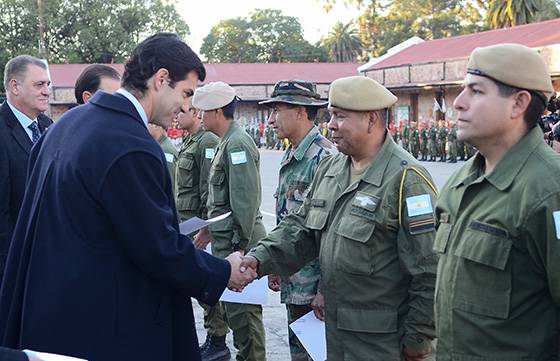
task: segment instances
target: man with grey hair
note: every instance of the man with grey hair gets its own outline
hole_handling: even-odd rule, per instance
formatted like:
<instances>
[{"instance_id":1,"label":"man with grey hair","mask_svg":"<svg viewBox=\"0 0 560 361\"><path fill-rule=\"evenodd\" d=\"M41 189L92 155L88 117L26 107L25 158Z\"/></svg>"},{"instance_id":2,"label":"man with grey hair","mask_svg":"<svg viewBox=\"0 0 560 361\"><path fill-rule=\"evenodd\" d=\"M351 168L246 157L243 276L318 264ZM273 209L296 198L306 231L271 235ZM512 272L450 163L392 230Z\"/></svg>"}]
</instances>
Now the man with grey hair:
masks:
<instances>
[{"instance_id":1,"label":"man with grey hair","mask_svg":"<svg viewBox=\"0 0 560 361\"><path fill-rule=\"evenodd\" d=\"M7 252L23 198L25 188L28 159L31 148L48 126L52 124L52 120L43 114L48 108L49 103L50 83L46 64L39 59L26 55L20 55L8 61L5 67L4 76L4 86L6 90L7 100L0 108L0 283L2 278Z\"/></svg>"}]
</instances>

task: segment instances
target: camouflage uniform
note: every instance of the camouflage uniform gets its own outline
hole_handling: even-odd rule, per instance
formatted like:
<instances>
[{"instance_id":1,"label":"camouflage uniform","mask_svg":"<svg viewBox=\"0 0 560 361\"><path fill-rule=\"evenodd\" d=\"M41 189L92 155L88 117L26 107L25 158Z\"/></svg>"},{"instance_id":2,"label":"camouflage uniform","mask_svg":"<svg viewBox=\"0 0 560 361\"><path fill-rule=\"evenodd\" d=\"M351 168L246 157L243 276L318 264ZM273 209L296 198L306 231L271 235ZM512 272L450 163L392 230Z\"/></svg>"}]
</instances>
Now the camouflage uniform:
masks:
<instances>
[{"instance_id":1,"label":"camouflage uniform","mask_svg":"<svg viewBox=\"0 0 560 361\"><path fill-rule=\"evenodd\" d=\"M275 195L277 224L290 212L297 211L303 202L319 163L322 159L338 152L332 143L320 135L318 127L313 127L294 151L290 146L284 155L281 165L279 177L279 186ZM291 309L289 305L310 305L317 293L320 277L320 267L317 259L304 266L301 270L290 276L282 278L281 287L281 302L287 304L288 314L288 324L299 318L295 311ZM309 360L307 353L292 330L288 327L290 351L293 360Z\"/></svg>"},{"instance_id":2,"label":"camouflage uniform","mask_svg":"<svg viewBox=\"0 0 560 361\"><path fill-rule=\"evenodd\" d=\"M465 143L459 140L457 140L457 157L461 159L461 160L465 160L466 158Z\"/></svg>"},{"instance_id":3,"label":"camouflage uniform","mask_svg":"<svg viewBox=\"0 0 560 361\"><path fill-rule=\"evenodd\" d=\"M440 156L440 160L441 162L445 162L447 158L446 146L447 142L447 136L449 131L447 127L445 125L440 128L438 138L438 147Z\"/></svg>"},{"instance_id":4,"label":"camouflage uniform","mask_svg":"<svg viewBox=\"0 0 560 361\"><path fill-rule=\"evenodd\" d=\"M404 149L408 151L410 151L409 145L410 127L408 124L406 124L402 132L402 144Z\"/></svg>"},{"instance_id":5,"label":"camouflage uniform","mask_svg":"<svg viewBox=\"0 0 560 361\"><path fill-rule=\"evenodd\" d=\"M414 158L418 158L419 148L419 141L420 133L416 125L413 124L410 128L409 135L409 151L412 155Z\"/></svg>"},{"instance_id":6,"label":"camouflage uniform","mask_svg":"<svg viewBox=\"0 0 560 361\"><path fill-rule=\"evenodd\" d=\"M428 158L428 152L429 132L429 128L425 127L421 130L420 134L421 138L421 160L425 162Z\"/></svg>"},{"instance_id":7,"label":"camouflage uniform","mask_svg":"<svg viewBox=\"0 0 560 361\"><path fill-rule=\"evenodd\" d=\"M220 139L212 133L201 130L196 133L188 135L185 139L178 154L175 178L176 202L180 220L183 221L195 216L200 218L207 219L208 176L215 149ZM224 336L229 332L221 302L212 307L200 303L204 310L204 326L209 336Z\"/></svg>"},{"instance_id":8,"label":"camouflage uniform","mask_svg":"<svg viewBox=\"0 0 560 361\"><path fill-rule=\"evenodd\" d=\"M429 128L429 139L428 144L429 152L430 156L429 161L436 161L436 158L438 154L437 147L437 141L439 133L439 129L437 126L433 125Z\"/></svg>"},{"instance_id":9,"label":"camouflage uniform","mask_svg":"<svg viewBox=\"0 0 560 361\"><path fill-rule=\"evenodd\" d=\"M394 142L398 145L401 138L401 134L399 130L395 130L394 135L393 133L393 138Z\"/></svg>"},{"instance_id":10,"label":"camouflage uniform","mask_svg":"<svg viewBox=\"0 0 560 361\"><path fill-rule=\"evenodd\" d=\"M233 252L240 250L245 251L256 245L257 241L264 237L266 233L259 208L261 201L261 185L259 172L260 162L260 156L253 139L246 134L237 123L232 122L229 128L216 149L209 174L209 185L207 206L209 218L231 211L232 215L225 220L211 224L208 228L212 237L212 252L214 256L224 258ZM237 361L266 361L265 348L265 334L262 319L262 306L258 305L223 302L229 327L233 330L234 345L238 350Z\"/></svg>"},{"instance_id":11,"label":"camouflage uniform","mask_svg":"<svg viewBox=\"0 0 560 361\"><path fill-rule=\"evenodd\" d=\"M458 162L457 161L457 127L455 124L449 131L448 135L449 157L449 162L454 163Z\"/></svg>"}]
</instances>

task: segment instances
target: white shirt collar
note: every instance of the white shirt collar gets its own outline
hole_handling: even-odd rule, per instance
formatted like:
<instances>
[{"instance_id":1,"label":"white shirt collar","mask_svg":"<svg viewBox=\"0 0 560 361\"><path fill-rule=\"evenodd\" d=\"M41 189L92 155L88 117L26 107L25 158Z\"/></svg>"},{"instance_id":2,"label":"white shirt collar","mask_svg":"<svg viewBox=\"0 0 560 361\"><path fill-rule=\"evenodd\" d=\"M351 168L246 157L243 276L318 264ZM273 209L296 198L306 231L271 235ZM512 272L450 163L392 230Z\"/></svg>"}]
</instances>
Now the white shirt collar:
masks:
<instances>
[{"instance_id":1,"label":"white shirt collar","mask_svg":"<svg viewBox=\"0 0 560 361\"><path fill-rule=\"evenodd\" d=\"M147 127L148 122L148 118L146 113L144 109L136 97L132 94L123 88L119 88L116 92L127 98L133 105L136 109L141 118Z\"/></svg>"},{"instance_id":2,"label":"white shirt collar","mask_svg":"<svg viewBox=\"0 0 560 361\"><path fill-rule=\"evenodd\" d=\"M34 122L37 122L37 119L32 119L20 111L8 101L6 100L7 103L9 107L24 129L28 129L29 125L30 125Z\"/></svg>"}]
</instances>

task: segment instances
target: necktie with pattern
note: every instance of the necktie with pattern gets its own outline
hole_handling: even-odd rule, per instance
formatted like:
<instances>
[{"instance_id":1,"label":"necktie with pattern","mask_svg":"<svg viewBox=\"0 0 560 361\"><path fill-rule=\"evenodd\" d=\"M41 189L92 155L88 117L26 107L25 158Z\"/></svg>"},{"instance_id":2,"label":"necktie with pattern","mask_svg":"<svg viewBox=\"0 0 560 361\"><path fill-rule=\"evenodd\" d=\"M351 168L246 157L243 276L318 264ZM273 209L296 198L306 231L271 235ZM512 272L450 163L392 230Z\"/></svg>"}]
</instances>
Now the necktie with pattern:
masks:
<instances>
[{"instance_id":1,"label":"necktie with pattern","mask_svg":"<svg viewBox=\"0 0 560 361\"><path fill-rule=\"evenodd\" d=\"M39 129L38 125L36 121L33 121L28 127L32 132L32 141L34 145L40 137L41 133Z\"/></svg>"}]
</instances>

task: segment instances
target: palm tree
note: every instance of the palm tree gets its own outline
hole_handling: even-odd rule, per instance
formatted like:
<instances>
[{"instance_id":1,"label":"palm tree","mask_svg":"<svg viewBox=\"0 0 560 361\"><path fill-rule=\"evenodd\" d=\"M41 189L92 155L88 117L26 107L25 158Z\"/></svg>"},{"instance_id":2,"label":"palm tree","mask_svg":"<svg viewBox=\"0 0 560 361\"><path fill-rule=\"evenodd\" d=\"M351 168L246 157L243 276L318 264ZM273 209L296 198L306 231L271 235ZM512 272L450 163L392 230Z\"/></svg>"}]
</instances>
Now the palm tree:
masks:
<instances>
[{"instance_id":1,"label":"palm tree","mask_svg":"<svg viewBox=\"0 0 560 361\"><path fill-rule=\"evenodd\" d=\"M500 28L513 26L530 23L538 12L544 8L545 4L551 0L491 0L487 16L493 28Z\"/></svg>"},{"instance_id":2,"label":"palm tree","mask_svg":"<svg viewBox=\"0 0 560 361\"><path fill-rule=\"evenodd\" d=\"M358 33L357 29L354 27L352 22L345 24L337 22L333 27L328 35L321 40L321 45L327 49L331 61L338 62L354 62L362 53L364 47Z\"/></svg>"}]
</instances>

